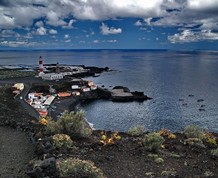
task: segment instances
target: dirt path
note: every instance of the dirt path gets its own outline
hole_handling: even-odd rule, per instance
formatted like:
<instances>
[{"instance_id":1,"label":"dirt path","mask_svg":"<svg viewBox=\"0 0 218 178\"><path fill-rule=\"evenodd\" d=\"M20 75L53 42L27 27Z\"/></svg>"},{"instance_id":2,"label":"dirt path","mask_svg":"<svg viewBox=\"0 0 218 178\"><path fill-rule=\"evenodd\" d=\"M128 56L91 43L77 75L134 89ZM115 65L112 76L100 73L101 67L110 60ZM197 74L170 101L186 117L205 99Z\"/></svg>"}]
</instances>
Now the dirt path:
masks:
<instances>
[{"instance_id":1,"label":"dirt path","mask_svg":"<svg viewBox=\"0 0 218 178\"><path fill-rule=\"evenodd\" d=\"M33 158L34 154L34 150L33 145L31 145L25 133L20 132L10 128L0 127L0 177L3 178L25 178L29 177L25 175L25 169L28 162Z\"/></svg>"}]
</instances>

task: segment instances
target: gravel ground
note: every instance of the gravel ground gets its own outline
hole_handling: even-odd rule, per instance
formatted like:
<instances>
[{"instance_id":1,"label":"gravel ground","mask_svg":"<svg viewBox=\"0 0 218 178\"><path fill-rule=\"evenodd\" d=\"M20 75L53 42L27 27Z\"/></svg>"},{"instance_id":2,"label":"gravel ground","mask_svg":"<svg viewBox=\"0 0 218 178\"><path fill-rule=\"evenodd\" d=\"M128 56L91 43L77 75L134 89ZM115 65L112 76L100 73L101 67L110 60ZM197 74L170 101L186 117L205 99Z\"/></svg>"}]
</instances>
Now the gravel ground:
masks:
<instances>
[{"instance_id":1,"label":"gravel ground","mask_svg":"<svg viewBox=\"0 0 218 178\"><path fill-rule=\"evenodd\" d=\"M17 130L5 127L0 127L0 177L3 178L28 178L27 174L26 176L25 174L25 170L26 166L31 159L33 158L34 154L34 148L33 146L28 139L25 133L17 131Z\"/></svg>"}]
</instances>

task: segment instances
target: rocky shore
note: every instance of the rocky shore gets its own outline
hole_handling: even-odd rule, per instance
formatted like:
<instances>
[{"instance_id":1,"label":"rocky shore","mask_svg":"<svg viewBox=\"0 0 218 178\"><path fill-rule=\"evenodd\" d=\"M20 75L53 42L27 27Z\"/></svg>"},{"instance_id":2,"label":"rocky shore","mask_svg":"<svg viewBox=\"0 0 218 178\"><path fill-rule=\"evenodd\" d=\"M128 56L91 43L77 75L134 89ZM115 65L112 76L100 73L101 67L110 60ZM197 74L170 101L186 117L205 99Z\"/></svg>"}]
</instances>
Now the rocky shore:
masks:
<instances>
[{"instance_id":1,"label":"rocky shore","mask_svg":"<svg viewBox=\"0 0 218 178\"><path fill-rule=\"evenodd\" d=\"M31 78L17 78L5 80L0 87L0 127L1 125L0 134L2 135L1 148L3 154L5 150L20 156L18 157L4 155L1 159L2 163L6 162L11 164L4 164L4 168L0 170L0 177L4 178L9 177L23 177L28 176L34 178L66 178L73 177L78 178L91 177L91 175L97 175L101 178L130 178L135 177L162 178L177 177L175 178L194 177L198 178L209 177L217 177L218 173L217 167L218 165L218 134L206 132L194 126L187 128L181 133L172 133L165 129L151 133L146 132L142 127L138 126L129 130L127 133L108 132L100 130L93 131L83 138L77 136L71 132L66 132L69 125L64 123L70 120L60 117L64 120L55 125L56 121L47 121L54 124L53 127L41 123L29 114L12 95L11 83L18 81L29 79L28 83L34 83L35 79ZM62 99L63 103L59 103L62 108L69 107L73 110L77 103L101 98L119 101L146 100L151 99L140 92L130 92L128 88L120 86L116 86L111 90L100 88L89 93L84 93L72 102L72 98ZM55 135L47 132L48 127L59 129L58 125L62 128L61 132ZM25 133L31 142L27 142L24 137L17 134L17 130ZM35 154L28 152L29 154L24 153L24 150L35 150ZM6 132L14 128L13 134ZM28 159L33 159L26 165ZM15 169L18 163L20 169ZM64 165L64 161L71 164ZM41 80L36 79L41 85ZM9 172L4 170L14 169ZM84 131L79 123L81 130L79 131ZM65 169L67 165L72 166ZM15 133L18 137L13 137ZM76 169L76 173L71 173ZM18 144L23 146L14 146ZM6 86L5 83L10 83ZM87 170L90 172L83 172Z\"/></svg>"},{"instance_id":2,"label":"rocky shore","mask_svg":"<svg viewBox=\"0 0 218 178\"><path fill-rule=\"evenodd\" d=\"M176 177L180 178L189 177L216 177L218 174L217 170L218 162L218 158L211 152L218 147L214 142L202 142L197 139L187 140L187 136L184 134L176 133L174 137L167 135L168 134L163 135L164 139L163 146L159 151L154 153L144 149L142 142L145 133L137 136L136 132L124 133L119 133L120 139L111 144L107 144L105 145L100 142L102 138L102 131L94 131L90 137L85 139L74 137L70 138L73 140L73 147L61 149L54 147L52 137L45 134L44 132L45 126L41 125L24 110L15 99L14 101L9 86L7 87L1 87L1 98L0 103L2 107L0 108L1 112L6 114L0 118L1 127L10 127L25 132L33 143L25 144L24 143L23 137L19 137L15 140L27 147L26 149L32 149L34 145L36 150L35 157L27 166L21 165L20 170L14 169L14 171L7 174L1 170L0 174L5 178L11 175L17 177L25 172L26 172L29 177L41 178L42 177L58 177L56 165L59 160L70 158L74 158L84 160L91 160L96 166L102 170L105 176L109 178L132 177L155 177L159 178L168 177ZM15 146L13 150L20 154L19 159L23 160L29 158L29 155L20 153L21 149L25 148ZM15 166L13 158L5 156L2 161L11 161L10 166L5 165L8 170L11 165ZM214 133L210 133L213 135L212 140L218 141L218 135ZM1 139L10 139L12 145L15 143L12 138L6 136ZM114 133L110 132L106 132L105 134L109 139ZM6 148L9 152L11 145Z\"/></svg>"}]
</instances>

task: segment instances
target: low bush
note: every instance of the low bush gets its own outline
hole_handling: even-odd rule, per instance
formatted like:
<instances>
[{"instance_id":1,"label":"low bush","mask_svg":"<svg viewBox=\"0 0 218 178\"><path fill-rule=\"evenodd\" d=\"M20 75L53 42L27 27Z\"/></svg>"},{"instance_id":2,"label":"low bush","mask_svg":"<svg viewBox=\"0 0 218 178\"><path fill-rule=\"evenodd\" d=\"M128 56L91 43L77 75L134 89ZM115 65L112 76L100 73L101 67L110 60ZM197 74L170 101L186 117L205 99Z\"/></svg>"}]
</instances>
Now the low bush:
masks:
<instances>
[{"instance_id":1,"label":"low bush","mask_svg":"<svg viewBox=\"0 0 218 178\"><path fill-rule=\"evenodd\" d=\"M142 143L145 149L149 151L154 151L154 152L158 150L164 141L164 138L162 136L161 137L159 133L154 133L156 132L152 133L146 134L142 140Z\"/></svg>"},{"instance_id":2,"label":"low bush","mask_svg":"<svg viewBox=\"0 0 218 178\"><path fill-rule=\"evenodd\" d=\"M159 132L160 135L168 138L169 139L175 139L176 137L177 136L170 131L166 129L161 129Z\"/></svg>"},{"instance_id":3,"label":"low bush","mask_svg":"<svg viewBox=\"0 0 218 178\"><path fill-rule=\"evenodd\" d=\"M66 159L61 159L56 161L56 167L60 178L80 177L89 178L105 178L103 173L102 170L96 167L93 162L85 160L76 159L72 158L68 158Z\"/></svg>"},{"instance_id":4,"label":"low bush","mask_svg":"<svg viewBox=\"0 0 218 178\"><path fill-rule=\"evenodd\" d=\"M144 126L137 125L135 126L130 128L127 132L129 135L134 136L139 136L144 134L145 130Z\"/></svg>"},{"instance_id":5,"label":"low bush","mask_svg":"<svg viewBox=\"0 0 218 178\"><path fill-rule=\"evenodd\" d=\"M186 136L188 138L197 138L202 139L203 137L203 133L201 129L197 126L193 125L190 125L186 127L185 128L183 132Z\"/></svg>"},{"instance_id":6,"label":"low bush","mask_svg":"<svg viewBox=\"0 0 218 178\"><path fill-rule=\"evenodd\" d=\"M173 170L166 170L161 172L161 176L166 177L175 177L176 175L176 171L172 169Z\"/></svg>"},{"instance_id":7,"label":"low bush","mask_svg":"<svg viewBox=\"0 0 218 178\"><path fill-rule=\"evenodd\" d=\"M211 133L207 132L204 132L204 136L203 140L208 146L213 147L217 147L216 137Z\"/></svg>"},{"instance_id":8,"label":"low bush","mask_svg":"<svg viewBox=\"0 0 218 178\"><path fill-rule=\"evenodd\" d=\"M164 159L159 157L157 158L155 158L154 161L155 163L160 164L164 163Z\"/></svg>"},{"instance_id":9,"label":"low bush","mask_svg":"<svg viewBox=\"0 0 218 178\"><path fill-rule=\"evenodd\" d=\"M63 133L71 136L72 137L80 137L85 138L89 137L92 133L92 130L88 123L87 123L85 119L84 112L81 111L77 112L71 112L65 111L57 122L52 121L48 123L45 132L48 134L54 134Z\"/></svg>"},{"instance_id":10,"label":"low bush","mask_svg":"<svg viewBox=\"0 0 218 178\"><path fill-rule=\"evenodd\" d=\"M45 128L45 133L49 135L58 134L62 133L63 128L61 125L57 124L58 123L52 120L48 122Z\"/></svg>"},{"instance_id":11,"label":"low bush","mask_svg":"<svg viewBox=\"0 0 218 178\"><path fill-rule=\"evenodd\" d=\"M185 145L188 145L201 148L205 148L205 145L204 145L202 140L199 138L187 138L189 139L185 139L184 142Z\"/></svg>"},{"instance_id":12,"label":"low bush","mask_svg":"<svg viewBox=\"0 0 218 178\"><path fill-rule=\"evenodd\" d=\"M63 134L56 134L52 136L53 145L54 147L59 149L60 148L71 148L73 144L73 142L70 137L69 135Z\"/></svg>"},{"instance_id":13,"label":"low bush","mask_svg":"<svg viewBox=\"0 0 218 178\"><path fill-rule=\"evenodd\" d=\"M216 149L211 150L211 155L214 157L218 158L218 148Z\"/></svg>"}]
</instances>

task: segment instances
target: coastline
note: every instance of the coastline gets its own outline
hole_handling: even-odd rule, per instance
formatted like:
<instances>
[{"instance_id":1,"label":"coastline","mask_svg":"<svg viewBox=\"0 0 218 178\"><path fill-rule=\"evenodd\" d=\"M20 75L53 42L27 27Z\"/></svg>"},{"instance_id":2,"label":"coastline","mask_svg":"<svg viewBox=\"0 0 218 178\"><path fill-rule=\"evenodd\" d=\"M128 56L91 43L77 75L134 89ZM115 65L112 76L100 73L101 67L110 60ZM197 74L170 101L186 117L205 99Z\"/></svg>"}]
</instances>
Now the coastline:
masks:
<instances>
[{"instance_id":1,"label":"coastline","mask_svg":"<svg viewBox=\"0 0 218 178\"><path fill-rule=\"evenodd\" d=\"M217 157L213 157L210 153L217 146L204 143L205 147L197 144L197 143L192 145L184 144L185 140L187 139L185 135L180 133L175 133L176 138L172 139L167 136L162 136L165 138L164 147L160 149L157 153L153 153L144 149L141 140L146 132L139 136L132 136L126 133L119 133L121 139L112 144L102 145L101 141L101 130L93 131L93 134L88 138L84 139L74 138L73 136L74 147L69 149L54 149L52 145L51 137L49 137L42 132L45 126L41 125L25 111L23 109L13 98L9 90L8 89L1 101L4 101L5 108L4 113L8 114L7 118L3 117L1 120L1 126L5 127L5 126L20 130L26 133L32 141L29 145L31 149L34 142L36 152L35 159L23 169L30 177L35 177L39 178L41 175L48 176L55 176L53 160L54 161L71 157L83 160L90 160L95 163L96 166L102 169L106 177L110 178L119 177L155 177L159 178L166 177L205 177L205 175L211 175L208 177L216 177L217 173L218 160ZM161 158L165 161L161 163L155 163L155 157ZM104 133L109 137L115 133L109 131ZM211 133L217 141L218 137L218 133ZM20 143L24 142L21 138ZM20 155L24 158L26 156ZM14 108L18 108L15 111ZM15 115L17 119L15 120ZM11 159L7 157L6 159Z\"/></svg>"},{"instance_id":2,"label":"coastline","mask_svg":"<svg viewBox=\"0 0 218 178\"><path fill-rule=\"evenodd\" d=\"M44 89L51 86L55 88L56 92L73 92L71 93L79 92L79 96L73 96L61 98L55 96L54 103L53 101L48 109L48 114L56 120L64 110L74 110L76 106L82 101L83 103L87 100L92 100L103 99L110 100L116 102L144 101L152 98L147 96L142 92L137 92L139 91L132 92L126 87L121 86L117 86L112 89L103 88L95 85L90 81L87 81L81 78L92 76L94 77L97 75L99 76L103 72L109 72L111 71L108 67L102 68L91 66L92 67L82 65L78 66L70 66L63 64L58 66L58 70L66 71L66 69L72 67L74 71L76 67L80 68L78 72L64 72L66 76L60 80L44 80L39 77L35 77L31 71L31 73L24 71L27 69L25 66L21 66L21 69L14 66L13 70L9 67L5 66L0 71L4 75L4 71L6 71L6 74L10 76L7 72L13 71L14 76L13 78L3 78L0 83L24 83L24 90L14 97L15 99L21 103L24 108L28 110L30 114L37 119L40 119L40 115L35 108L28 106L27 99L28 93L32 92L36 92L36 90L40 90L41 93L53 94ZM90 91L86 92L80 92L83 90L72 90L70 86L78 87L78 80L80 84L82 83L81 87L89 87L89 82L95 87L95 88ZM57 69L57 64L46 64L46 70L50 72L55 72ZM27 67L36 73L38 69L37 67L31 67L33 68ZM20 73L22 77L17 77L16 71ZM27 76L28 74L32 76ZM87 86L82 86L85 84Z\"/></svg>"},{"instance_id":3,"label":"coastline","mask_svg":"<svg viewBox=\"0 0 218 178\"><path fill-rule=\"evenodd\" d=\"M10 127L25 132L35 146L36 152L35 159L23 169L30 177L35 177L39 178L43 176L57 177L56 166L55 168L56 162L69 158L74 158L84 160L90 160L104 172L105 176L109 178L119 177L155 177L159 178L166 177L209 177L213 177L217 175L218 157L211 155L212 151L217 148L216 142L218 141L218 133L204 133L212 136L210 137L214 142L209 143L209 142L194 138L189 139L184 133L172 133L166 130L156 131L159 134L163 134L164 141L162 147L156 152L151 152L145 149L142 143L145 136L150 133L142 131L141 135L135 136L128 133L119 133L120 140L116 140L111 144L102 144L102 132L109 138L116 133L112 132L99 130L94 131L90 137L81 139L82 138L72 137L74 146L71 148L58 149L53 146L52 136L44 133L45 125L41 125L36 118L32 117L28 114L28 110L23 109L19 103L12 96L11 84L15 82L21 81L21 78L17 78L13 79L3 80L9 84L6 88L2 87L1 98L2 96L1 104L5 108L1 107L1 113L6 113L1 118L0 125L5 128ZM72 98L63 99L62 108L69 107L73 110L78 103L100 98L111 99L111 91L100 88L91 93L84 93L84 96L80 96L72 101ZM23 79L33 84L35 79L29 77ZM115 90L119 89L124 90L128 93L128 88L119 86L115 88ZM42 84L40 79L36 79L38 84ZM21 138L20 143L24 142ZM32 145L28 146L27 147L32 148ZM25 93L28 91L22 91ZM132 101L128 99L127 101Z\"/></svg>"}]
</instances>

